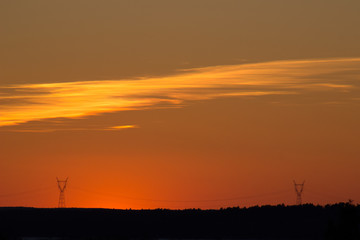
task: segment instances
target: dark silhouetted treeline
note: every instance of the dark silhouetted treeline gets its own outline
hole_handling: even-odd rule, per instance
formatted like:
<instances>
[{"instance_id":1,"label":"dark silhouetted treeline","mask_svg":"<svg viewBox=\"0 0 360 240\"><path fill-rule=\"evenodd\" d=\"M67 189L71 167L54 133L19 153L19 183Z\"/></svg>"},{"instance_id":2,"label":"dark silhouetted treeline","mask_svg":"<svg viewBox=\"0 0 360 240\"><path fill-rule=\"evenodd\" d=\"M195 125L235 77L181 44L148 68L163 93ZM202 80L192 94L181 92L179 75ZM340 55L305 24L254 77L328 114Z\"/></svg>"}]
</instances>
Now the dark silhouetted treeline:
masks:
<instances>
[{"instance_id":1,"label":"dark silhouetted treeline","mask_svg":"<svg viewBox=\"0 0 360 240\"><path fill-rule=\"evenodd\" d=\"M176 210L157 209L153 210L122 210L100 209L79 209L75 208L61 209L13 208L0 208L0 239L34 239L34 237L68 239L185 239L293 239L360 239L359 230L359 216L360 206L355 206L350 202L324 206L316 206L309 204L298 206L267 206L244 208L231 208L216 210L202 210L198 209Z\"/></svg>"}]
</instances>

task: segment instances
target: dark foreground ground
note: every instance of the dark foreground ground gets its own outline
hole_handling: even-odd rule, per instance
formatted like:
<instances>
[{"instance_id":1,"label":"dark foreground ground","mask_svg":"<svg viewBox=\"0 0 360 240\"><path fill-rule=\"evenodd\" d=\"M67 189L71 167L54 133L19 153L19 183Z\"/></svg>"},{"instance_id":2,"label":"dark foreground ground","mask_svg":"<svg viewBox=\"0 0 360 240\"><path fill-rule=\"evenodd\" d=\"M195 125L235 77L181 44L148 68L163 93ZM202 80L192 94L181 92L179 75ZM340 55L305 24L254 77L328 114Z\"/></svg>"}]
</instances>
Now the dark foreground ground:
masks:
<instances>
[{"instance_id":1,"label":"dark foreground ground","mask_svg":"<svg viewBox=\"0 0 360 240\"><path fill-rule=\"evenodd\" d=\"M340 203L335 205L319 206L310 205L294 206L286 206L282 205L245 208L232 208L217 210L166 210L162 209L152 210L121 210L99 209L48 209L26 208L0 208L0 239L26 239L30 240L41 239L153 239L286 239L360 239L360 224L359 218L360 206L355 206L349 203Z\"/></svg>"}]
</instances>

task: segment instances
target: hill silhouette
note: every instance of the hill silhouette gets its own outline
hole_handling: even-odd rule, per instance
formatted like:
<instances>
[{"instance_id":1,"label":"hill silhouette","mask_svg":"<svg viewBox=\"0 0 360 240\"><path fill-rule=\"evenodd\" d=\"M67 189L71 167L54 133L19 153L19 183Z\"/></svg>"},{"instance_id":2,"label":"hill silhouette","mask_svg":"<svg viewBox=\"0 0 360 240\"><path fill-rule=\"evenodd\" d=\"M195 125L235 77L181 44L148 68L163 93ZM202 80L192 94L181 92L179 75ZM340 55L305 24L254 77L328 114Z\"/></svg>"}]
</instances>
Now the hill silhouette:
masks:
<instances>
[{"instance_id":1,"label":"hill silhouette","mask_svg":"<svg viewBox=\"0 0 360 240\"><path fill-rule=\"evenodd\" d=\"M198 209L176 210L159 209L151 210L125 210L72 208L62 209L25 208L18 207L0 208L0 239L122 239L344 239L360 239L359 228L359 217L360 205L356 206L349 202L323 206L317 206L310 204L295 206L278 205L274 206L256 206L248 208L241 208L237 207L215 210L202 210Z\"/></svg>"}]
</instances>

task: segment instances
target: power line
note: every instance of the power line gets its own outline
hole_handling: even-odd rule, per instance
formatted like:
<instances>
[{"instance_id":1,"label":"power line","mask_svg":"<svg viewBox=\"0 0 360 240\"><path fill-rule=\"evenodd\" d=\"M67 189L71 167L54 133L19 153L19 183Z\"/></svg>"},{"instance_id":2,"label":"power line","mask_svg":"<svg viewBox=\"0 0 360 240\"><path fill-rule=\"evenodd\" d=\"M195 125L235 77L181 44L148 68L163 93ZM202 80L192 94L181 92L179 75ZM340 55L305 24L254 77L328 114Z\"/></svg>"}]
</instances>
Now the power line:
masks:
<instances>
[{"instance_id":1,"label":"power line","mask_svg":"<svg viewBox=\"0 0 360 240\"><path fill-rule=\"evenodd\" d=\"M72 187L72 189L79 190L79 191L91 193L99 195L116 197L134 200L146 201L159 202L187 202L191 203L200 202L216 202L229 201L245 199L257 198L262 197L274 195L277 195L290 192L292 190L285 190L255 195L241 196L232 198L212 199L191 200L175 200L161 199L143 198L139 198L135 197L116 194L112 194L101 192L90 190L84 189L77 187Z\"/></svg>"},{"instance_id":2,"label":"power line","mask_svg":"<svg viewBox=\"0 0 360 240\"><path fill-rule=\"evenodd\" d=\"M5 194L0 195L0 197L9 197L23 195L35 193L47 190L54 188L52 187L48 186L50 187L46 187L35 189L33 189L25 191L13 193Z\"/></svg>"},{"instance_id":3,"label":"power line","mask_svg":"<svg viewBox=\"0 0 360 240\"><path fill-rule=\"evenodd\" d=\"M310 190L307 190L307 191L309 194L319 196L327 199L331 198L329 199L334 199L338 200L343 199L349 199L343 196L338 196L330 194L322 193Z\"/></svg>"}]
</instances>

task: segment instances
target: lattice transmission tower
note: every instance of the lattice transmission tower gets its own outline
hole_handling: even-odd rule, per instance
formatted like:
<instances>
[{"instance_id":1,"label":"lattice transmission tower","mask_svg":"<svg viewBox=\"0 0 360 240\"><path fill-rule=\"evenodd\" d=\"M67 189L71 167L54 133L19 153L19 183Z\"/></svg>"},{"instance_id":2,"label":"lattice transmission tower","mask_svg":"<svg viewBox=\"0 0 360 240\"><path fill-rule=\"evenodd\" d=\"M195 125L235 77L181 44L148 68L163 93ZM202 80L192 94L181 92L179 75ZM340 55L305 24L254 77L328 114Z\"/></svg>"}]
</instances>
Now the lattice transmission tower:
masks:
<instances>
[{"instance_id":1,"label":"lattice transmission tower","mask_svg":"<svg viewBox=\"0 0 360 240\"><path fill-rule=\"evenodd\" d=\"M58 187L60 191L59 199L58 208L64 208L66 207L65 202L65 191L67 184L67 183L68 178L65 179L67 180L60 180L57 178Z\"/></svg>"},{"instance_id":2,"label":"lattice transmission tower","mask_svg":"<svg viewBox=\"0 0 360 240\"><path fill-rule=\"evenodd\" d=\"M295 181L294 179L294 183L295 191L297 196L296 203L297 205L301 205L302 203L302 195L304 187L304 185L305 181L302 182L304 183L299 184L295 182Z\"/></svg>"}]
</instances>

